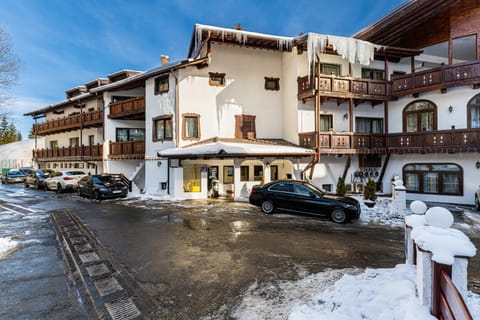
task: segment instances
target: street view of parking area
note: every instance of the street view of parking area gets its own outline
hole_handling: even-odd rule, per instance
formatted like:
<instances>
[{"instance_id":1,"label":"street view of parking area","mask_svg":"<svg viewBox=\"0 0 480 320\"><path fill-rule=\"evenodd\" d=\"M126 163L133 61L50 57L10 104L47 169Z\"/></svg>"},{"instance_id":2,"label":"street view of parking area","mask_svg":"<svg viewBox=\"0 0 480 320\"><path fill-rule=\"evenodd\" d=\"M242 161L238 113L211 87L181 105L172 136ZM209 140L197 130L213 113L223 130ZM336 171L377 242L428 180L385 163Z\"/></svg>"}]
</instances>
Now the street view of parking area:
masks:
<instances>
[{"instance_id":1,"label":"street view of parking area","mask_svg":"<svg viewBox=\"0 0 480 320\"><path fill-rule=\"evenodd\" d=\"M28 318L26 305L36 306L30 311L45 318L79 318L101 315L108 319L108 310L94 307L96 302L89 302L81 282L70 273L68 261L63 262L61 245L55 239L54 223L48 215L67 211L84 226L92 238L102 261L115 273L124 293L132 297L144 317L155 319L221 319L230 318L247 319L255 313L266 319L287 319L294 304L308 303L314 291L331 286L345 274L358 275L366 269L392 268L405 262L404 243L404 230L394 219L381 221L366 218L347 224L336 224L329 220L281 213L270 215L261 213L260 209L249 204L222 200L173 201L136 197L100 202L82 198L74 193L59 194L49 191L27 189L18 184L0 187L0 200L2 211L0 222L1 237L10 239L14 243L7 256L0 260L1 270L16 270L4 273L10 278L1 284L3 297L0 301L4 315L17 319ZM454 226L467 234L476 245L480 246L478 214L465 207L465 212L457 215ZM469 289L479 293L480 265L478 257L474 257L469 264ZM38 290L25 293L24 287L30 285L40 286L39 280L48 289L38 304ZM321 278L306 285L301 281L315 276Z\"/></svg>"}]
</instances>

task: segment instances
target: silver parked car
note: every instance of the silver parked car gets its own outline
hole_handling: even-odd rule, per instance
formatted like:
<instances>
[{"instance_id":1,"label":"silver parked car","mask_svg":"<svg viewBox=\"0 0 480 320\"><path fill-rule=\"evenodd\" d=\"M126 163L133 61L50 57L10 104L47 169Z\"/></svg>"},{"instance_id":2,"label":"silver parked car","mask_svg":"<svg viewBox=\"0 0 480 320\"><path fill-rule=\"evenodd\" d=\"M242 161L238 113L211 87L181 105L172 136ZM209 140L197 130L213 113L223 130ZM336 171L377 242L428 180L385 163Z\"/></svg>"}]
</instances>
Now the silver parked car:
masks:
<instances>
[{"instance_id":1,"label":"silver parked car","mask_svg":"<svg viewBox=\"0 0 480 320\"><path fill-rule=\"evenodd\" d=\"M78 188L78 180L87 175L84 171L74 170L68 170L66 171L58 171L55 176L49 178L45 180L45 186L46 190L54 190L58 193L60 193L67 190L74 191Z\"/></svg>"}]
</instances>

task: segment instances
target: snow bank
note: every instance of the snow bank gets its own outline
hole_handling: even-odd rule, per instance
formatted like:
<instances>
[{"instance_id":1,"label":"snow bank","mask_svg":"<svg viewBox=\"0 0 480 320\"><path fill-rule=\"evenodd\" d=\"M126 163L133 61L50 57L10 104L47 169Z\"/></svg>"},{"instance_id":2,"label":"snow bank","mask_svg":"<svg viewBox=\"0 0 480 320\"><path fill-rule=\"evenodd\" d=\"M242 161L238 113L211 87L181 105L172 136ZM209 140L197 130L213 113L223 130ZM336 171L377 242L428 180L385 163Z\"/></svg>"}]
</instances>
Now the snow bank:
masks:
<instances>
[{"instance_id":1,"label":"snow bank","mask_svg":"<svg viewBox=\"0 0 480 320\"><path fill-rule=\"evenodd\" d=\"M2 259L8 256L9 254L15 250L18 245L18 242L14 240L13 241L11 237L7 237L3 238L0 238L0 259Z\"/></svg>"}]
</instances>

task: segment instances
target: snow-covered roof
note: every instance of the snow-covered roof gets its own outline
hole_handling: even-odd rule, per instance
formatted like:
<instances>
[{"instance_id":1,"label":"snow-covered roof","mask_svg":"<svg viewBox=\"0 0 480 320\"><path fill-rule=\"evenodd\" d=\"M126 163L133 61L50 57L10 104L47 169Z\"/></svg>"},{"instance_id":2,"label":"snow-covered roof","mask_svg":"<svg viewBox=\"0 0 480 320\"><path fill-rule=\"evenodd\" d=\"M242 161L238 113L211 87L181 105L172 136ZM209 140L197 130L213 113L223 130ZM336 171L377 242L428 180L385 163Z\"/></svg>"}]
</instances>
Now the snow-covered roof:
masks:
<instances>
[{"instance_id":1,"label":"snow-covered roof","mask_svg":"<svg viewBox=\"0 0 480 320\"><path fill-rule=\"evenodd\" d=\"M215 156L219 155L224 156L244 156L248 155L265 156L271 155L294 156L310 156L314 154L314 150L288 145L261 143L231 142L218 141L202 144L197 144L181 148L176 148L168 149L158 152L158 156L173 157L185 158L188 157Z\"/></svg>"}]
</instances>

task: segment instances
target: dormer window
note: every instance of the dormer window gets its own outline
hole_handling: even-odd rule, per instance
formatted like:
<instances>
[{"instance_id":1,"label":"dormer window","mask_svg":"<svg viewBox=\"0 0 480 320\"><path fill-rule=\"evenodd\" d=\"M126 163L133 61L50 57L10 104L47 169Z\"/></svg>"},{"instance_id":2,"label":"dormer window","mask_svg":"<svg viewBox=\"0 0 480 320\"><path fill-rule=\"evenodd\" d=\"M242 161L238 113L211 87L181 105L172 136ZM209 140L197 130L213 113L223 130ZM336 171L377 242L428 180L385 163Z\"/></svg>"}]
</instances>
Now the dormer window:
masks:
<instances>
[{"instance_id":1,"label":"dormer window","mask_svg":"<svg viewBox=\"0 0 480 320\"><path fill-rule=\"evenodd\" d=\"M209 75L209 85L214 86L222 87L225 86L225 73L214 73L210 72Z\"/></svg>"},{"instance_id":2,"label":"dormer window","mask_svg":"<svg viewBox=\"0 0 480 320\"><path fill-rule=\"evenodd\" d=\"M265 90L277 91L280 90L279 78L265 77Z\"/></svg>"},{"instance_id":3,"label":"dormer window","mask_svg":"<svg viewBox=\"0 0 480 320\"><path fill-rule=\"evenodd\" d=\"M166 93L169 91L169 78L167 74L166 76L162 76L155 79L155 95Z\"/></svg>"}]
</instances>

